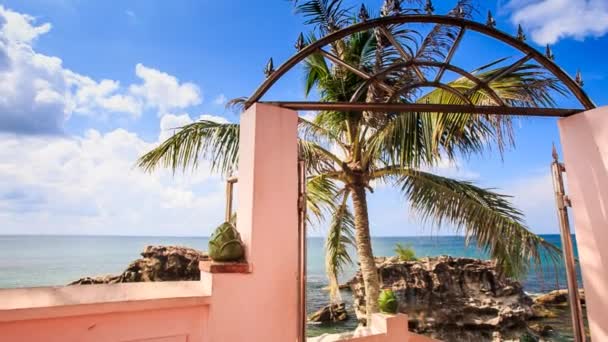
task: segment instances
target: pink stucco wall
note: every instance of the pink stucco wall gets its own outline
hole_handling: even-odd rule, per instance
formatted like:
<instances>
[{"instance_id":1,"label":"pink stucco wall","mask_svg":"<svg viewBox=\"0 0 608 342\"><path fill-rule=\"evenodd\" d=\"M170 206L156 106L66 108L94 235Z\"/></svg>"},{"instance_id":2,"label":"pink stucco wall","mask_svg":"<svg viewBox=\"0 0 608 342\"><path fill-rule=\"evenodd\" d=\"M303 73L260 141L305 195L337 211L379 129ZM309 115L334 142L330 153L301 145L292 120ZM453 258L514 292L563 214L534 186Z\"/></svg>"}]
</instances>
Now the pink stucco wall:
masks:
<instances>
[{"instance_id":1,"label":"pink stucco wall","mask_svg":"<svg viewBox=\"0 0 608 342\"><path fill-rule=\"evenodd\" d=\"M566 177L568 189L567 193L571 200L575 230L586 298L590 330L593 341L608 341L608 107L603 107L559 120L559 126L566 170Z\"/></svg>"},{"instance_id":2,"label":"pink stucco wall","mask_svg":"<svg viewBox=\"0 0 608 342\"><path fill-rule=\"evenodd\" d=\"M149 283L109 285L93 285L50 288L14 289L0 290L0 341L15 342L80 342L85 341L166 342L209 341L207 334L208 310L208 296L199 282L167 282L165 283Z\"/></svg>"},{"instance_id":3,"label":"pink stucco wall","mask_svg":"<svg viewBox=\"0 0 608 342\"><path fill-rule=\"evenodd\" d=\"M251 274L202 274L202 281L211 284L212 294L209 325L211 341L296 341L298 336L297 323L298 270L297 167L297 115L294 111L256 103L241 116L238 184L237 227L247 247L247 260L251 266Z\"/></svg>"}]
</instances>

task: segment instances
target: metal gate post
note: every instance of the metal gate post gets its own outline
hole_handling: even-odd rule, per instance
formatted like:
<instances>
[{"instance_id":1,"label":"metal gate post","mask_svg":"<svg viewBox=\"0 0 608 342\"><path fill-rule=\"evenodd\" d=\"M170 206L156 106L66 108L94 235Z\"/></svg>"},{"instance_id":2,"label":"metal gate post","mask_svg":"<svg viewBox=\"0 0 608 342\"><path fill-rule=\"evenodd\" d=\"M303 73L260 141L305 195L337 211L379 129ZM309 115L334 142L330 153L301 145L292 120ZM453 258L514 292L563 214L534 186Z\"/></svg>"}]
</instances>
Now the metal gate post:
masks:
<instances>
[{"instance_id":1,"label":"metal gate post","mask_svg":"<svg viewBox=\"0 0 608 342\"><path fill-rule=\"evenodd\" d=\"M571 204L565 193L565 191L562 173L566 171L564 164L559 162L557 151L553 145L553 161L551 165L553 184L556 201L558 218L559 223L563 254L566 268L566 274L568 290L568 296L571 314L574 337L576 342L584 342L586 338L585 335L582 308L578 288L573 247L567 208Z\"/></svg>"}]
</instances>

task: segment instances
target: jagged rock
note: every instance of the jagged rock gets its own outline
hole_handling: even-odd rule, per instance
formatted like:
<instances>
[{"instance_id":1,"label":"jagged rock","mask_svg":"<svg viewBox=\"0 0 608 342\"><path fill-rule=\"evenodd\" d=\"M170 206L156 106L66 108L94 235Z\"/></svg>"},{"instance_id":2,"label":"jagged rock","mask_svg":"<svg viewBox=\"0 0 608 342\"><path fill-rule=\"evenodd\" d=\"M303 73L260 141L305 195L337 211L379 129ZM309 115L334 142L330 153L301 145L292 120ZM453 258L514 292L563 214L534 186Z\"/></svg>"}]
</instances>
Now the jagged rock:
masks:
<instances>
[{"instance_id":1,"label":"jagged rock","mask_svg":"<svg viewBox=\"0 0 608 342\"><path fill-rule=\"evenodd\" d=\"M540 295L534 298L534 304L532 305L533 317L537 319L550 318L555 318L560 316L560 311L567 310L569 305L568 300L568 290L563 289L561 290L555 290L545 294ZM581 304L584 308L585 304L586 304L584 290L579 288L579 293Z\"/></svg>"},{"instance_id":2,"label":"jagged rock","mask_svg":"<svg viewBox=\"0 0 608 342\"><path fill-rule=\"evenodd\" d=\"M539 296L533 299L535 304L544 305L568 305L568 290L563 289L561 290L555 290L545 294ZM579 289L579 294L580 300L582 305L585 305L585 294L583 289Z\"/></svg>"},{"instance_id":3,"label":"jagged rock","mask_svg":"<svg viewBox=\"0 0 608 342\"><path fill-rule=\"evenodd\" d=\"M324 323L331 322L344 321L348 319L348 316L345 305L344 303L339 303L337 304L331 304L324 307L309 316L309 321L314 322Z\"/></svg>"},{"instance_id":4,"label":"jagged rock","mask_svg":"<svg viewBox=\"0 0 608 342\"><path fill-rule=\"evenodd\" d=\"M191 280L200 280L200 273L198 265L199 261L208 259L206 253L191 248L176 246L146 246L141 254L142 258L136 260L129 265L126 270L119 275L110 275L94 277L85 277L71 283L68 285L109 284L135 282L166 281Z\"/></svg>"},{"instance_id":5,"label":"jagged rock","mask_svg":"<svg viewBox=\"0 0 608 342\"><path fill-rule=\"evenodd\" d=\"M518 282L500 277L493 262L467 258L455 258L447 256L430 258L422 258L416 261L400 261L397 257L376 259L382 289L391 289L396 295L399 301L398 311L408 314L410 318L410 329L416 332L426 334L444 341L493 341L497 331L503 341L520 335L527 330L526 322L533 314L531 307L533 300L526 295ZM365 291L360 271L349 283L353 292L355 312L361 321L365 316Z\"/></svg>"}]
</instances>

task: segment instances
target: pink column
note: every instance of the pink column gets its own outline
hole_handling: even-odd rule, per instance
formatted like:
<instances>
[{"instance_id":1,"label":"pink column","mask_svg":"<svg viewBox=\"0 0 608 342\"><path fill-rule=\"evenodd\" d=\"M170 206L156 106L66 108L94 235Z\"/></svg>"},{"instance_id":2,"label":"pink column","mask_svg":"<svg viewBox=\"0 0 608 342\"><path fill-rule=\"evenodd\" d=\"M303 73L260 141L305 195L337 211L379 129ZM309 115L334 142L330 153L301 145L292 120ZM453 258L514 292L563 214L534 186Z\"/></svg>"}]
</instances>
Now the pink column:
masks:
<instances>
[{"instance_id":1,"label":"pink column","mask_svg":"<svg viewBox=\"0 0 608 342\"><path fill-rule=\"evenodd\" d=\"M297 158L297 115L295 111L267 105L255 104L241 116L238 182L237 225L247 249L247 258L251 272L244 274L201 273L202 281L211 286L212 293L208 324L212 342L263 341L295 342L297 338L298 258L298 223L297 200L298 195Z\"/></svg>"},{"instance_id":2,"label":"pink column","mask_svg":"<svg viewBox=\"0 0 608 342\"><path fill-rule=\"evenodd\" d=\"M558 124L560 132L567 178L568 194L572 202L572 206L580 263L582 271L592 341L608 341L608 107L602 107L559 120Z\"/></svg>"}]
</instances>

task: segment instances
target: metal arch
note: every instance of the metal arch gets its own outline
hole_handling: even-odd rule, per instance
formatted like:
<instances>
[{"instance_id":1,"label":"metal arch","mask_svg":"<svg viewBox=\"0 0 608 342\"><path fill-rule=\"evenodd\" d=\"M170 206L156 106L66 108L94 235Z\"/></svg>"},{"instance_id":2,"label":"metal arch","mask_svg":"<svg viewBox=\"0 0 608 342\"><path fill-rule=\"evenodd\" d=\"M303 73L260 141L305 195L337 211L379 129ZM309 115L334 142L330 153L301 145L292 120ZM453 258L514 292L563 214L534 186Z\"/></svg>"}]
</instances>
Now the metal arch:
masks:
<instances>
[{"instance_id":1,"label":"metal arch","mask_svg":"<svg viewBox=\"0 0 608 342\"><path fill-rule=\"evenodd\" d=\"M259 101L264 94L269 90L274 83L297 64L322 47L343 38L358 32L388 25L411 23L425 23L455 26L481 33L501 41L532 57L538 63L563 82L579 101L585 109L595 109L595 104L575 81L563 70L556 64L541 53L526 43L495 29L474 21L449 16L435 15L396 15L367 20L343 29L321 38L298 52L271 74L249 98L245 103L246 108Z\"/></svg>"},{"instance_id":2,"label":"metal arch","mask_svg":"<svg viewBox=\"0 0 608 342\"><path fill-rule=\"evenodd\" d=\"M361 85L351 99L351 102L355 102L361 94L362 90L375 80L381 79L390 72L398 70L402 68L407 68L412 65L434 67L439 68L445 72L445 70L451 71L464 77L475 83L475 87L478 87L485 91L499 106L505 106L504 102L490 86L474 75L461 68L448 63L444 63L431 61L408 60L410 61L404 62L396 63L383 70L379 71L378 73L374 74ZM435 83L440 81L436 78Z\"/></svg>"},{"instance_id":3,"label":"metal arch","mask_svg":"<svg viewBox=\"0 0 608 342\"><path fill-rule=\"evenodd\" d=\"M430 87L442 89L458 97L462 100L468 105L472 106L474 105L471 101L467 96L456 89L446 84L440 82L428 81L421 82L416 82L402 87L396 90L390 97L388 102L391 103L399 96L409 90L419 88L426 87Z\"/></svg>"}]
</instances>

